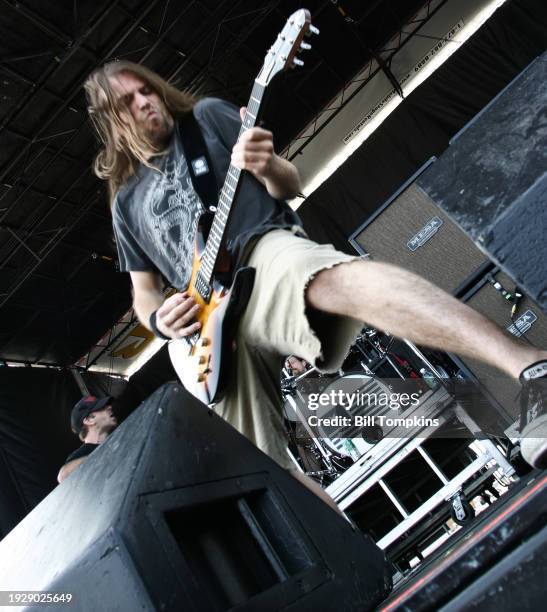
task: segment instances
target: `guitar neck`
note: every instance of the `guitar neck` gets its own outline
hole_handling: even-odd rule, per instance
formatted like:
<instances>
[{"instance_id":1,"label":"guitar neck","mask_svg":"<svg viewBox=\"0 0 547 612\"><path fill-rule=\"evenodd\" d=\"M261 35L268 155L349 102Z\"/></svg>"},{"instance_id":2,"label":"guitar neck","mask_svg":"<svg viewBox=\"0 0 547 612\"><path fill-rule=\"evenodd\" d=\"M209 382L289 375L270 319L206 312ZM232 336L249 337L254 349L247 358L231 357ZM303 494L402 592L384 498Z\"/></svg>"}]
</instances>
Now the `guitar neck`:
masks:
<instances>
[{"instance_id":1,"label":"guitar neck","mask_svg":"<svg viewBox=\"0 0 547 612\"><path fill-rule=\"evenodd\" d=\"M203 283L210 284L231 211L239 186L241 174L241 170L232 164L230 164L220 195L218 204L202 257L199 274ZM265 87L255 81L254 86L247 107L247 111L238 136L238 141L245 132L255 126L261 105Z\"/></svg>"},{"instance_id":2,"label":"guitar neck","mask_svg":"<svg viewBox=\"0 0 547 612\"><path fill-rule=\"evenodd\" d=\"M238 138L238 142L244 132L255 126L266 87L277 73L290 67L302 66L303 62L295 57L300 50L310 49L312 46L302 40L306 34L319 33L317 29L312 26L310 13L305 9L300 9L290 16L285 26L266 55L261 69L256 77L251 95L247 107L247 111ZM241 170L230 164L221 192L217 209L201 259L194 286L198 293L207 301L211 292L211 282L225 233L231 210L234 201L240 184Z\"/></svg>"}]
</instances>

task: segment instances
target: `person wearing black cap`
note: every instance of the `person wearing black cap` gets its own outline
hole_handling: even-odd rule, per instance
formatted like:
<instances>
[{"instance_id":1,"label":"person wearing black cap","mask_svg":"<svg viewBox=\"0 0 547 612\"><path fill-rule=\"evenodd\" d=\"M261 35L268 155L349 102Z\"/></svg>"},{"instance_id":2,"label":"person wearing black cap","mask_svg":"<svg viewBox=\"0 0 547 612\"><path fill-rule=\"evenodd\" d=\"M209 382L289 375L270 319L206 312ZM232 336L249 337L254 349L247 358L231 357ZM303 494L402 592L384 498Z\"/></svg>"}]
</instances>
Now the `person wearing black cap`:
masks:
<instances>
[{"instance_id":1,"label":"person wearing black cap","mask_svg":"<svg viewBox=\"0 0 547 612\"><path fill-rule=\"evenodd\" d=\"M76 468L97 448L118 425L117 420L112 409L113 398L109 396L98 398L90 395L81 399L73 408L71 414L71 427L73 432L79 435L82 445L68 456L57 477L59 484Z\"/></svg>"}]
</instances>

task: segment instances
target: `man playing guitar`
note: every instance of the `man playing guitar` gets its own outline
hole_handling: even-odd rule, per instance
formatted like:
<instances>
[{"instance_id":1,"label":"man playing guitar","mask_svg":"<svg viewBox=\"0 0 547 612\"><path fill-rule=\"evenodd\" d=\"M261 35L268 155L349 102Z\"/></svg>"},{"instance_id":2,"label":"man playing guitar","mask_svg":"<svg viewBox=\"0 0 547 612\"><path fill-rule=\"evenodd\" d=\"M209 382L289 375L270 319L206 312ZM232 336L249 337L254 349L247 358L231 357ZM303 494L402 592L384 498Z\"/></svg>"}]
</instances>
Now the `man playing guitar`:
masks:
<instances>
[{"instance_id":1,"label":"man playing guitar","mask_svg":"<svg viewBox=\"0 0 547 612\"><path fill-rule=\"evenodd\" d=\"M144 67L121 61L108 64L94 72L85 84L90 112L103 144L95 163L95 174L108 181L121 269L130 273L134 291L134 308L141 322L163 337L176 340L198 332L201 324L195 320L201 307L187 291L192 263L192 241L203 206L192 184L180 140L181 120L192 112L206 142L213 168L207 168L222 181L231 164L242 170L243 183L227 233L226 246L236 267L244 264L257 270L250 299L237 328L235 366L223 400L213 409L282 466L291 467L281 409L279 375L284 355L296 354L323 371L337 370L364 323L417 343L485 361L513 377L535 378L547 372L547 353L507 335L492 322L422 278L397 267L337 252L331 245L319 245L307 239L297 216L283 200L300 193L299 176L295 166L275 154L272 133L257 126L247 130L237 139L245 109L238 110L229 103L211 97L196 101ZM534 451L534 463L542 466L547 456L546 423L539 434L543 445ZM162 277L178 291L164 300Z\"/></svg>"}]
</instances>

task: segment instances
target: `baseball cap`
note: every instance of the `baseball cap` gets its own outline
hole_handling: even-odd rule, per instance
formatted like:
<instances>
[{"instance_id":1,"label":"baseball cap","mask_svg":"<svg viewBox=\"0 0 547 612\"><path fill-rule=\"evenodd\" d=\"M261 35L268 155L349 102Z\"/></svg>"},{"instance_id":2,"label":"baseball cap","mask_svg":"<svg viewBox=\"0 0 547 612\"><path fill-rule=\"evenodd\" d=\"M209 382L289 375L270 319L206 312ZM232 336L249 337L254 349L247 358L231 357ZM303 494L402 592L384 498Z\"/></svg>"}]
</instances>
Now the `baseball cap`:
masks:
<instances>
[{"instance_id":1,"label":"baseball cap","mask_svg":"<svg viewBox=\"0 0 547 612\"><path fill-rule=\"evenodd\" d=\"M79 400L72 410L71 415L71 427L73 432L77 434L81 432L83 425L83 421L87 416L93 412L99 411L105 408L109 404L111 404L113 400L113 396L107 396L102 398L98 398L92 395L88 395Z\"/></svg>"}]
</instances>

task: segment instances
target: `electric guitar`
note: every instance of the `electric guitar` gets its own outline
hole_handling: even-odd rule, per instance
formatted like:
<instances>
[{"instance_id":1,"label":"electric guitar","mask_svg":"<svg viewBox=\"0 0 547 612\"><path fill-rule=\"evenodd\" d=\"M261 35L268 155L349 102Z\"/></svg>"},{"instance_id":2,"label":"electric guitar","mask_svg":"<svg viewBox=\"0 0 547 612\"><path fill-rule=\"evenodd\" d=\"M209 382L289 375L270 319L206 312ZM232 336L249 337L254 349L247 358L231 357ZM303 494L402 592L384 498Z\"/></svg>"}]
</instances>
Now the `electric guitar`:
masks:
<instances>
[{"instance_id":1,"label":"electric guitar","mask_svg":"<svg viewBox=\"0 0 547 612\"><path fill-rule=\"evenodd\" d=\"M174 368L186 390L207 405L221 400L229 379L238 321L243 313L250 297L254 282L255 269L248 267L239 269L236 273L230 288L221 285L214 274L221 270L227 259L223 238L240 183L241 170L230 164L221 192L217 208L213 218L206 214L200 218L195 240L192 270L188 292L201 307L197 319L201 324L201 329L190 337L169 341L169 353ZM249 129L255 126L265 89L276 74L290 67L304 65L296 56L299 51L312 48L302 40L307 34L317 34L318 30L312 26L309 11L302 9L293 13L265 57L263 65L255 81L238 139Z\"/></svg>"}]
</instances>

